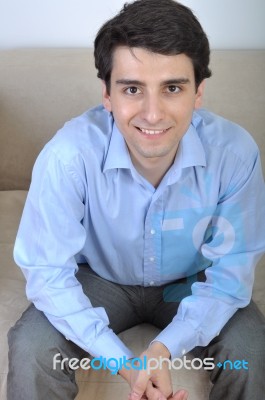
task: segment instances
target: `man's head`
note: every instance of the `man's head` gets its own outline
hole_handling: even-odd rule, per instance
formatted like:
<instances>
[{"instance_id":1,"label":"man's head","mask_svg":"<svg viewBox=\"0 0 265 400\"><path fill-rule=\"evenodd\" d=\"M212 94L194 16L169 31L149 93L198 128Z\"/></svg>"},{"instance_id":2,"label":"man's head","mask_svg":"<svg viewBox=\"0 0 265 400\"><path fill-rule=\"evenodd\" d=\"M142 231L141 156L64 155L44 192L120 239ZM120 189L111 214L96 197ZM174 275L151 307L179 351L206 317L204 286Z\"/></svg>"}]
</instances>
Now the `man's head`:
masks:
<instances>
[{"instance_id":1,"label":"man's head","mask_svg":"<svg viewBox=\"0 0 265 400\"><path fill-rule=\"evenodd\" d=\"M98 71L98 77L102 79L106 84L108 92L110 91L110 81L114 52L117 47L122 46L130 48L142 48L151 52L166 55L173 55L184 54L190 58L193 64L196 87L206 78L210 77L211 73L209 69L209 56L210 52L208 39L200 24L190 9L179 3L172 0L137 0L130 4L125 4L123 8L119 14L104 24L99 31L95 40L95 64Z\"/></svg>"}]
</instances>

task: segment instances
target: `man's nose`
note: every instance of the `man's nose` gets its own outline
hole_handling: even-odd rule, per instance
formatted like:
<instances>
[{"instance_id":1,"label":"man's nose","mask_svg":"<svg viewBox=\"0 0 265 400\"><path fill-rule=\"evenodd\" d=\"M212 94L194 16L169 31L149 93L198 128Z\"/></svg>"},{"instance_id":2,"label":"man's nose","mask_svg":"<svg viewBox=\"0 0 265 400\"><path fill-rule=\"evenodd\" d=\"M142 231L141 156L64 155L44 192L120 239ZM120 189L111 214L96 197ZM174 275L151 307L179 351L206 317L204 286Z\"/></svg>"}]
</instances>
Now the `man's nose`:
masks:
<instances>
[{"instance_id":1,"label":"man's nose","mask_svg":"<svg viewBox=\"0 0 265 400\"><path fill-rule=\"evenodd\" d=\"M153 126L160 122L164 117L164 110L163 103L159 96L153 95L147 95L149 96L145 96L143 104L142 113L142 117L149 125Z\"/></svg>"}]
</instances>

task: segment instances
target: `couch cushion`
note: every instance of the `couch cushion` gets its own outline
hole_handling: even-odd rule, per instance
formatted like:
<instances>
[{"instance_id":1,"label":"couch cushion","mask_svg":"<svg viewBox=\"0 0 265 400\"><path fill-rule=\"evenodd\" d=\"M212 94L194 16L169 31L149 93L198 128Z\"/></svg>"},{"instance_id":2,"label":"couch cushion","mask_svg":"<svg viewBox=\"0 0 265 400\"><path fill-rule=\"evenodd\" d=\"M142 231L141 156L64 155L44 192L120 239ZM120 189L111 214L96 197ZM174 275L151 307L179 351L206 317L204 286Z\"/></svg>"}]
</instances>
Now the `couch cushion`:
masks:
<instances>
[{"instance_id":1,"label":"couch cushion","mask_svg":"<svg viewBox=\"0 0 265 400\"><path fill-rule=\"evenodd\" d=\"M13 251L14 243L27 193L26 191L0 191L0 252L1 256L0 269L0 278L11 278L15 279L24 280L23 276L20 269L16 265L13 259Z\"/></svg>"},{"instance_id":2,"label":"couch cushion","mask_svg":"<svg viewBox=\"0 0 265 400\"><path fill-rule=\"evenodd\" d=\"M101 93L101 83L96 77L96 72L93 59L93 53L91 49L23 49L21 50L6 50L0 52L0 94L1 98L0 119L0 190L17 189L28 189L31 176L32 167L37 155L45 144L65 122L74 116L80 114L85 110L93 105L100 103Z\"/></svg>"},{"instance_id":3,"label":"couch cushion","mask_svg":"<svg viewBox=\"0 0 265 400\"><path fill-rule=\"evenodd\" d=\"M265 144L264 127L265 121L264 117L265 103L265 81L264 76L265 54L265 50L219 50L212 52L210 65L213 73L212 77L206 82L206 87L204 99L204 106L209 109L237 123L245 128L254 138L260 148L263 167L263 172L265 177Z\"/></svg>"}]
</instances>

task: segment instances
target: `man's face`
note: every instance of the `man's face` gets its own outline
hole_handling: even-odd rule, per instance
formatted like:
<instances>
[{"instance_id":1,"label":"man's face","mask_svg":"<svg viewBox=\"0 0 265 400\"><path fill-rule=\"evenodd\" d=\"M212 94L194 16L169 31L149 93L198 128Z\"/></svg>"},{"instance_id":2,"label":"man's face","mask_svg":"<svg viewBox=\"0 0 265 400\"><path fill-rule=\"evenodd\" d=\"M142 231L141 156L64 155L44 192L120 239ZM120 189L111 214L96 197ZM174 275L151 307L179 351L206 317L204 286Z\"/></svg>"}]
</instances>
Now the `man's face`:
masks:
<instances>
[{"instance_id":1,"label":"man's face","mask_svg":"<svg viewBox=\"0 0 265 400\"><path fill-rule=\"evenodd\" d=\"M194 109L200 107L204 84L200 85L196 91L193 65L190 59L184 54L169 56L153 53L141 48L118 47L114 52L110 86L110 93L107 92L106 86L103 82L103 104L108 111L112 112L115 121L127 144L133 162L141 166L153 165L162 161L171 164L175 156L179 142L189 127Z\"/></svg>"}]
</instances>

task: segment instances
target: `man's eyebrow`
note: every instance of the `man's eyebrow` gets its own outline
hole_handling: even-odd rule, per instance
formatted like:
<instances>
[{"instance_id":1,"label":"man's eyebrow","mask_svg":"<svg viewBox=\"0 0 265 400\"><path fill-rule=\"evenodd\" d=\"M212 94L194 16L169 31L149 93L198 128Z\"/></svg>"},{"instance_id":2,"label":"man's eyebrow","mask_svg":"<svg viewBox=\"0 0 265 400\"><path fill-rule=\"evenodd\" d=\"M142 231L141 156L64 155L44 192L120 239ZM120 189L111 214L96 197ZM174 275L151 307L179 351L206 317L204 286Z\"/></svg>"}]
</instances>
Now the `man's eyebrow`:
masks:
<instances>
[{"instance_id":1,"label":"man's eyebrow","mask_svg":"<svg viewBox=\"0 0 265 400\"><path fill-rule=\"evenodd\" d=\"M161 82L160 86L173 85L188 84L190 83L190 79L182 77L180 78L174 78L166 80ZM116 79L116 84L126 85L131 86L135 85L136 86L145 86L147 85L143 82L138 80L132 79L118 79L117 81Z\"/></svg>"},{"instance_id":2,"label":"man's eyebrow","mask_svg":"<svg viewBox=\"0 0 265 400\"><path fill-rule=\"evenodd\" d=\"M161 84L161 86L168 85L173 85L188 84L190 83L190 79L186 78L182 77L184 78L180 77L182 78L175 78L164 81Z\"/></svg>"},{"instance_id":3,"label":"man's eyebrow","mask_svg":"<svg viewBox=\"0 0 265 400\"><path fill-rule=\"evenodd\" d=\"M140 86L145 86L144 82L138 81L140 80L126 79L119 79L114 83L119 84L131 86L133 85Z\"/></svg>"}]
</instances>

